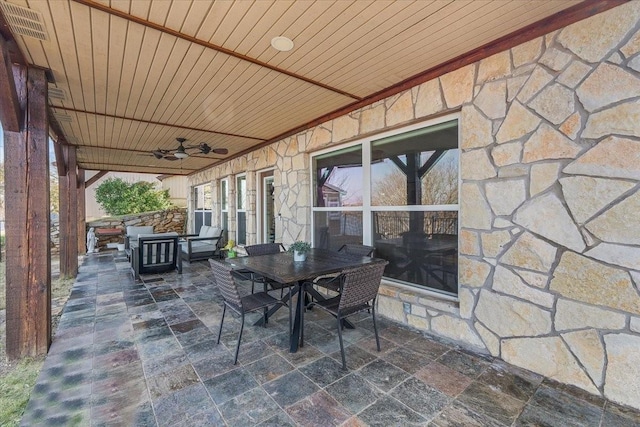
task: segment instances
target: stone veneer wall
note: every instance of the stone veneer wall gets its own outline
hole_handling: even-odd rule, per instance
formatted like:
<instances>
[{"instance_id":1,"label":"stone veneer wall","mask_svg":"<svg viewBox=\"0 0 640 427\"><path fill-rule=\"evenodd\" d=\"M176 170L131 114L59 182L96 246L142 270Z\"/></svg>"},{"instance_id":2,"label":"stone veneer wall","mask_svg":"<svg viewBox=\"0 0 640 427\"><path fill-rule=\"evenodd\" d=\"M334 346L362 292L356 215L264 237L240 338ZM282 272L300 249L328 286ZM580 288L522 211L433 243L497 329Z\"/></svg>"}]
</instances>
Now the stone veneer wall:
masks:
<instances>
[{"instance_id":1,"label":"stone veneer wall","mask_svg":"<svg viewBox=\"0 0 640 427\"><path fill-rule=\"evenodd\" d=\"M277 240L287 243L299 238L310 239L309 152L450 111L460 111L461 156L460 281L459 302L450 302L386 283L381 289L379 313L416 328L457 341L464 346L489 353L508 362L640 409L640 156L640 2L631 2L475 63L217 167L190 177L193 185L247 171L255 171L275 165L276 209L284 219L277 224Z\"/></svg>"},{"instance_id":2,"label":"stone veneer wall","mask_svg":"<svg viewBox=\"0 0 640 427\"><path fill-rule=\"evenodd\" d=\"M150 212L114 217L103 218L93 221L87 223L87 232L90 227L99 228L117 228L125 231L127 226L143 226L154 225L154 233L175 232L181 234L185 234L186 208L177 207L162 211ZM106 236L98 239L98 248L104 247L109 243L123 243L121 236Z\"/></svg>"}]
</instances>

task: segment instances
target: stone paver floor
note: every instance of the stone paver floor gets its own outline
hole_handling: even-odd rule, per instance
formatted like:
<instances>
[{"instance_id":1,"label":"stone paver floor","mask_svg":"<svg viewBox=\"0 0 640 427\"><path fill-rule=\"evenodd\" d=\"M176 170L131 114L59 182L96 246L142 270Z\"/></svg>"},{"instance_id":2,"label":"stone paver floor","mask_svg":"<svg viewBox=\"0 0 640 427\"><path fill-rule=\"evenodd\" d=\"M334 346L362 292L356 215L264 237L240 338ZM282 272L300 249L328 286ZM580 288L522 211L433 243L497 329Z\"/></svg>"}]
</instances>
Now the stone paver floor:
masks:
<instances>
[{"instance_id":1,"label":"stone paver floor","mask_svg":"<svg viewBox=\"0 0 640 427\"><path fill-rule=\"evenodd\" d=\"M110 252L86 256L22 421L23 426L215 426L219 425L304 426L407 426L412 425L457 426L640 426L640 413L483 356L468 353L458 348L380 319L381 353L376 352L370 315L356 318L356 329L345 331L348 371L342 371L335 320L317 310L307 312L305 319L305 345L297 354L288 353L288 312L284 308L270 321L267 328L246 325L237 366L233 366L233 351L240 322L227 314L220 345L215 342L222 310L221 299L206 262L186 264L182 275L144 276L142 281L134 282L122 253Z\"/></svg>"}]
</instances>

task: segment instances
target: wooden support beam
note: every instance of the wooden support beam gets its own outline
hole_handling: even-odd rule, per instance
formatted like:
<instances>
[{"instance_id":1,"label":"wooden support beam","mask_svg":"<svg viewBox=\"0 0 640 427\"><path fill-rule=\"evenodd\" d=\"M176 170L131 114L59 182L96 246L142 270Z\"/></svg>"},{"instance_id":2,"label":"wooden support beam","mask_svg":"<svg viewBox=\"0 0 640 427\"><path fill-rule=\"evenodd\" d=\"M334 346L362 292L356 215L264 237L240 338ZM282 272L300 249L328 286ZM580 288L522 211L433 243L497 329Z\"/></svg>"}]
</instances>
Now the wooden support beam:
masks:
<instances>
[{"instance_id":1,"label":"wooden support beam","mask_svg":"<svg viewBox=\"0 0 640 427\"><path fill-rule=\"evenodd\" d=\"M77 185L78 179L77 175L76 154L76 147L66 145L62 147L64 160L67 165L67 174L59 178L59 186L60 214L59 218L60 264L60 274L61 278L73 278L77 275L78 265L78 227L77 222L78 216Z\"/></svg>"},{"instance_id":2,"label":"wooden support beam","mask_svg":"<svg viewBox=\"0 0 640 427\"><path fill-rule=\"evenodd\" d=\"M109 171L102 170L97 173L97 174L93 176L88 180L87 180L85 184L85 188L88 188L97 181L108 173Z\"/></svg>"},{"instance_id":3,"label":"wooden support beam","mask_svg":"<svg viewBox=\"0 0 640 427\"><path fill-rule=\"evenodd\" d=\"M5 132L20 132L20 127L22 112L18 98L14 74L14 68L11 62L7 41L0 35L0 52L1 56L0 71L0 121Z\"/></svg>"},{"instance_id":4,"label":"wooden support beam","mask_svg":"<svg viewBox=\"0 0 640 427\"><path fill-rule=\"evenodd\" d=\"M86 211L85 188L85 169L78 169L77 186L77 228L78 254L82 254L86 253Z\"/></svg>"},{"instance_id":5,"label":"wooden support beam","mask_svg":"<svg viewBox=\"0 0 640 427\"><path fill-rule=\"evenodd\" d=\"M53 144L57 171L59 177L67 175L67 166L65 157L62 148L62 144L58 141L54 140Z\"/></svg>"},{"instance_id":6,"label":"wooden support beam","mask_svg":"<svg viewBox=\"0 0 640 427\"><path fill-rule=\"evenodd\" d=\"M15 74L16 89L21 110L25 112L22 132L5 132L5 192L6 210L11 213L6 216L6 332L6 352L10 359L46 354L50 344L51 330L50 220L48 126L46 111L47 99L47 82L44 70L31 68L21 68Z\"/></svg>"}]
</instances>

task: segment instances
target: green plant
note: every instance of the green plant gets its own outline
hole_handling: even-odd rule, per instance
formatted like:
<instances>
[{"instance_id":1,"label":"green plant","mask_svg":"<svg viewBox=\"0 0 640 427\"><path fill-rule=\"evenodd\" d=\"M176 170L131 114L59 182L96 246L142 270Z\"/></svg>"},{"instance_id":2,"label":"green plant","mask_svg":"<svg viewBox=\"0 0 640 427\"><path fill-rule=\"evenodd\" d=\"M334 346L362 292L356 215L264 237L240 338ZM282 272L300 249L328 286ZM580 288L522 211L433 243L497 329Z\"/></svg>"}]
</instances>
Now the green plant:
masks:
<instances>
[{"instance_id":1,"label":"green plant","mask_svg":"<svg viewBox=\"0 0 640 427\"><path fill-rule=\"evenodd\" d=\"M166 209L171 206L168 190L157 190L152 183L143 181L132 183L128 183L119 178L110 178L101 183L96 189L96 200L109 215L120 215L161 210Z\"/></svg>"},{"instance_id":2,"label":"green plant","mask_svg":"<svg viewBox=\"0 0 640 427\"><path fill-rule=\"evenodd\" d=\"M311 246L308 242L302 241L296 241L288 248L288 252L289 252L293 253L294 251L300 253L306 253L310 252L311 248Z\"/></svg>"}]
</instances>

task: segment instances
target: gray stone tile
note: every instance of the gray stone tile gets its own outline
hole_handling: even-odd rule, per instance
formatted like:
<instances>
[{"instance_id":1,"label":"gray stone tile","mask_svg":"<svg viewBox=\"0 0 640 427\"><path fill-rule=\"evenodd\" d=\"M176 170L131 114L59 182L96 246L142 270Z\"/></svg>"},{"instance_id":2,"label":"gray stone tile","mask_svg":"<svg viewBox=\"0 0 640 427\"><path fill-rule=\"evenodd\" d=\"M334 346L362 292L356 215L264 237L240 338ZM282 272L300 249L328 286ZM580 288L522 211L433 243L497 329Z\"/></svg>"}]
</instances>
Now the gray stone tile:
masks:
<instances>
[{"instance_id":1,"label":"gray stone tile","mask_svg":"<svg viewBox=\"0 0 640 427\"><path fill-rule=\"evenodd\" d=\"M425 359L423 355L413 351L403 348L398 348L389 352L382 354L380 358L402 369L412 375L425 365Z\"/></svg>"},{"instance_id":2,"label":"gray stone tile","mask_svg":"<svg viewBox=\"0 0 640 427\"><path fill-rule=\"evenodd\" d=\"M423 425L427 420L406 406L402 404L392 397L385 395L379 399L372 405L361 412L358 417L368 425L373 427L406 426L416 426Z\"/></svg>"},{"instance_id":3,"label":"gray stone tile","mask_svg":"<svg viewBox=\"0 0 640 427\"><path fill-rule=\"evenodd\" d=\"M451 403L452 399L434 388L427 385L423 382L413 377L411 377L396 387L390 394L399 401L412 409L421 415L426 419L431 419L436 415L444 408Z\"/></svg>"},{"instance_id":4,"label":"gray stone tile","mask_svg":"<svg viewBox=\"0 0 640 427\"><path fill-rule=\"evenodd\" d=\"M323 391L319 391L287 408L286 411L289 415L298 425L307 426L336 426L340 425L350 417L350 413L328 394Z\"/></svg>"},{"instance_id":5,"label":"gray stone tile","mask_svg":"<svg viewBox=\"0 0 640 427\"><path fill-rule=\"evenodd\" d=\"M147 381L150 394L152 399L156 399L163 396L187 387L188 387L200 381L191 364L186 364L167 371L153 377L148 378Z\"/></svg>"},{"instance_id":6,"label":"gray stone tile","mask_svg":"<svg viewBox=\"0 0 640 427\"><path fill-rule=\"evenodd\" d=\"M247 371L251 373L256 380L261 384L271 381L295 369L286 359L275 353L258 360L246 366Z\"/></svg>"},{"instance_id":7,"label":"gray stone tile","mask_svg":"<svg viewBox=\"0 0 640 427\"><path fill-rule=\"evenodd\" d=\"M625 407L609 402L606 404L602 421L602 427L614 426L619 427L635 427L640 426L640 411Z\"/></svg>"},{"instance_id":8,"label":"gray stone tile","mask_svg":"<svg viewBox=\"0 0 640 427\"><path fill-rule=\"evenodd\" d=\"M377 358L376 356L356 345L347 345L345 348L345 355L348 369L355 370L359 369L363 366L371 362ZM341 364L342 362L341 357L341 353L339 350L329 355Z\"/></svg>"},{"instance_id":9,"label":"gray stone tile","mask_svg":"<svg viewBox=\"0 0 640 427\"><path fill-rule=\"evenodd\" d=\"M528 401L542 381L542 377L538 375L526 371L508 367L505 363L498 362L490 365L484 373L479 376L478 380L504 393L524 402Z\"/></svg>"},{"instance_id":10,"label":"gray stone tile","mask_svg":"<svg viewBox=\"0 0 640 427\"><path fill-rule=\"evenodd\" d=\"M382 360L378 359L363 367L357 372L368 381L376 386L380 389L386 392L395 387L410 376L404 371Z\"/></svg>"},{"instance_id":11,"label":"gray stone tile","mask_svg":"<svg viewBox=\"0 0 640 427\"><path fill-rule=\"evenodd\" d=\"M283 408L291 405L303 399L319 390L318 386L302 374L296 370L289 373L273 381L262 385L268 394Z\"/></svg>"},{"instance_id":12,"label":"gray stone tile","mask_svg":"<svg viewBox=\"0 0 640 427\"><path fill-rule=\"evenodd\" d=\"M296 426L294 422L284 411L280 411L276 415L261 423L257 426L264 427L291 427Z\"/></svg>"},{"instance_id":13,"label":"gray stone tile","mask_svg":"<svg viewBox=\"0 0 640 427\"><path fill-rule=\"evenodd\" d=\"M571 419L583 426L599 426L603 412L602 408L580 399L570 394L543 384L537 389L530 402L530 406L540 409L563 419Z\"/></svg>"},{"instance_id":14,"label":"gray stone tile","mask_svg":"<svg viewBox=\"0 0 640 427\"><path fill-rule=\"evenodd\" d=\"M159 425L168 425L177 420L186 420L188 413L195 414L204 409L215 407L204 385L199 383L168 394L152 401L157 420Z\"/></svg>"},{"instance_id":15,"label":"gray stone tile","mask_svg":"<svg viewBox=\"0 0 640 427\"><path fill-rule=\"evenodd\" d=\"M453 350L443 354L442 356L437 359L438 362L467 376L474 379L476 378L486 370L489 365L489 362L480 358L464 353Z\"/></svg>"},{"instance_id":16,"label":"gray stone tile","mask_svg":"<svg viewBox=\"0 0 640 427\"><path fill-rule=\"evenodd\" d=\"M335 360L329 357L323 357L311 363L299 368L300 372L301 372L321 387L324 387L338 380L348 374L348 370L342 369L342 365Z\"/></svg>"},{"instance_id":17,"label":"gray stone tile","mask_svg":"<svg viewBox=\"0 0 640 427\"><path fill-rule=\"evenodd\" d=\"M435 417L429 425L436 427L505 427L505 425L485 415L474 412L459 402L454 402L453 404L446 408Z\"/></svg>"},{"instance_id":18,"label":"gray stone tile","mask_svg":"<svg viewBox=\"0 0 640 427\"><path fill-rule=\"evenodd\" d=\"M524 407L525 403L510 396L500 392L485 384L478 382L474 382L456 399L474 412L479 413L494 419L504 424L510 425L518 416Z\"/></svg>"},{"instance_id":19,"label":"gray stone tile","mask_svg":"<svg viewBox=\"0 0 640 427\"><path fill-rule=\"evenodd\" d=\"M234 426L254 425L267 420L272 417L277 415L281 410L275 401L260 387L256 387L243 394L236 397L220 405L219 409L227 423Z\"/></svg>"},{"instance_id":20,"label":"gray stone tile","mask_svg":"<svg viewBox=\"0 0 640 427\"><path fill-rule=\"evenodd\" d=\"M357 373L351 373L328 386L325 390L343 406L349 410L352 414L356 414L374 402L384 394L369 383Z\"/></svg>"},{"instance_id":21,"label":"gray stone tile","mask_svg":"<svg viewBox=\"0 0 640 427\"><path fill-rule=\"evenodd\" d=\"M192 363L192 365L202 381L204 381L232 370L240 368L238 365L233 365L233 355L224 348L224 352L218 352L210 357L206 357Z\"/></svg>"},{"instance_id":22,"label":"gray stone tile","mask_svg":"<svg viewBox=\"0 0 640 427\"><path fill-rule=\"evenodd\" d=\"M258 386L258 384L253 378L249 372L242 368L238 368L207 380L203 382L215 404L219 405L244 393Z\"/></svg>"}]
</instances>

